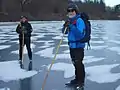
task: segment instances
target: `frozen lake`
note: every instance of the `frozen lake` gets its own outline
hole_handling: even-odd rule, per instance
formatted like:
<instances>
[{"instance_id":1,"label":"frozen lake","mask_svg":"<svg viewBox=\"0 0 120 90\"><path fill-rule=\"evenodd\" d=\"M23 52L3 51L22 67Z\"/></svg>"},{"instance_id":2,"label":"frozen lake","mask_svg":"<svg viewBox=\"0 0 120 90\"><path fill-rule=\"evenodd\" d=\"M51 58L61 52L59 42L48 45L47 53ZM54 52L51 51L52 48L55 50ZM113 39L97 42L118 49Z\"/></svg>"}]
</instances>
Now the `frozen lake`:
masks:
<instances>
[{"instance_id":1,"label":"frozen lake","mask_svg":"<svg viewBox=\"0 0 120 90\"><path fill-rule=\"evenodd\" d=\"M18 36L15 30L17 23L0 23L0 90L39 90L41 89L45 74L55 54L55 51L58 44L62 36L61 30L63 22L57 21L46 21L40 22L31 22L34 30L32 34L32 42L31 46L33 51L33 71L27 71L28 61L29 60L27 54L26 48L25 47L24 54L24 65L26 69L27 70L24 70L20 69L18 62ZM102 20L104 21L96 20L98 21L95 20L91 21L92 25L92 31L91 50L87 50L85 47L85 56L84 61L86 69L86 77L85 90L120 90L120 21L112 21ZM45 86L45 90L70 90L72 89L67 89L64 84L70 80L74 78L74 69L71 63L69 53L69 49L67 43L67 37L65 36L64 38L55 62L50 73Z\"/></svg>"}]
</instances>

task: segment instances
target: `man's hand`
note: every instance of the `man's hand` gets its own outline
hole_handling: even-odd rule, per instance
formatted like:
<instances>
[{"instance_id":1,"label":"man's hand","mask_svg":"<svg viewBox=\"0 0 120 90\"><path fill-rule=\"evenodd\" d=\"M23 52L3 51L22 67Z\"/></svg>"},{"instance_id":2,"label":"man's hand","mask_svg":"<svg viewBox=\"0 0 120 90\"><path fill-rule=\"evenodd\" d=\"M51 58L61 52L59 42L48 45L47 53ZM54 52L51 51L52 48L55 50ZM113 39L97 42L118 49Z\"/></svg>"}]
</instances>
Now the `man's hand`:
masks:
<instances>
[{"instance_id":1,"label":"man's hand","mask_svg":"<svg viewBox=\"0 0 120 90\"><path fill-rule=\"evenodd\" d=\"M27 34L27 31L25 27L23 26L21 29L21 30L23 34Z\"/></svg>"},{"instance_id":2,"label":"man's hand","mask_svg":"<svg viewBox=\"0 0 120 90\"><path fill-rule=\"evenodd\" d=\"M65 21L64 26L64 27L68 27L70 23L69 21Z\"/></svg>"}]
</instances>

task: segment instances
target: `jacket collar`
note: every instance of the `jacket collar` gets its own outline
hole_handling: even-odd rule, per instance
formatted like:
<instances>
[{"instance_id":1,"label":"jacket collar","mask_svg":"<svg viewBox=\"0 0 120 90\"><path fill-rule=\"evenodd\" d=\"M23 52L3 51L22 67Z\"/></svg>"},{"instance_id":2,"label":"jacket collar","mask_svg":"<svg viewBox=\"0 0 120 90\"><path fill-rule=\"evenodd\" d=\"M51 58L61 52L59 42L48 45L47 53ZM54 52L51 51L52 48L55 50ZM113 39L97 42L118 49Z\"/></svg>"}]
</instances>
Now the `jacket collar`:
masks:
<instances>
[{"instance_id":1,"label":"jacket collar","mask_svg":"<svg viewBox=\"0 0 120 90\"><path fill-rule=\"evenodd\" d=\"M80 18L80 14L75 14L77 15L72 18L69 18L70 21L73 21L79 18Z\"/></svg>"}]
</instances>

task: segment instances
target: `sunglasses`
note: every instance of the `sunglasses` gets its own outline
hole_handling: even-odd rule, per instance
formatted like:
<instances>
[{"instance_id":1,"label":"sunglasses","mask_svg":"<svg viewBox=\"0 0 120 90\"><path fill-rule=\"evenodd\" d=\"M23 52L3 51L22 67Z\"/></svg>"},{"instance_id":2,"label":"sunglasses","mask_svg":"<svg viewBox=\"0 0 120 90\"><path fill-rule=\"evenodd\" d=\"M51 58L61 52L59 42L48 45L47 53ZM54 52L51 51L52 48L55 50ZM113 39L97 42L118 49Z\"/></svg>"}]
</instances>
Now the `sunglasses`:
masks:
<instances>
[{"instance_id":1,"label":"sunglasses","mask_svg":"<svg viewBox=\"0 0 120 90\"><path fill-rule=\"evenodd\" d=\"M76 10L72 9L67 9L67 12L74 12Z\"/></svg>"}]
</instances>

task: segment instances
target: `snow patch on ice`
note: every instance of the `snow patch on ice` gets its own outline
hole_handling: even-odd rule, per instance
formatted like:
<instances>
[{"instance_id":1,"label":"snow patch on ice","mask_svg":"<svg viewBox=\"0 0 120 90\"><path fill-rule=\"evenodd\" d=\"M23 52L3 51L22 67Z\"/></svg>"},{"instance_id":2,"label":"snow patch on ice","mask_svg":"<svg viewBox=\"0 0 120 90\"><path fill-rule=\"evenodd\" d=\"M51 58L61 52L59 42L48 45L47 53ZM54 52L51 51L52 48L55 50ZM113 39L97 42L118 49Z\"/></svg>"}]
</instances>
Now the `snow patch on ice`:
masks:
<instances>
[{"instance_id":1,"label":"snow patch on ice","mask_svg":"<svg viewBox=\"0 0 120 90\"><path fill-rule=\"evenodd\" d=\"M57 38L58 40L62 39L62 34L61 36L56 36L51 38L54 39L56 40Z\"/></svg>"},{"instance_id":2,"label":"snow patch on ice","mask_svg":"<svg viewBox=\"0 0 120 90\"><path fill-rule=\"evenodd\" d=\"M120 65L118 64L114 64L110 65L106 65L92 66L86 68L87 78L88 80L98 83L108 83L115 82L120 79L120 73L111 73L111 70L116 67ZM52 66L51 70L58 71L63 71L64 73L64 78L70 78L74 76L75 70L73 65L72 64L64 63L56 63ZM46 67L48 68L51 66L49 65Z\"/></svg>"},{"instance_id":3,"label":"snow patch on ice","mask_svg":"<svg viewBox=\"0 0 120 90\"><path fill-rule=\"evenodd\" d=\"M66 54L69 54L71 52L68 50L62 51Z\"/></svg>"},{"instance_id":4,"label":"snow patch on ice","mask_svg":"<svg viewBox=\"0 0 120 90\"><path fill-rule=\"evenodd\" d=\"M39 35L35 36L32 36L31 39L33 42L37 40L38 39L46 37L44 36L45 34L38 33L34 33Z\"/></svg>"},{"instance_id":5,"label":"snow patch on ice","mask_svg":"<svg viewBox=\"0 0 120 90\"><path fill-rule=\"evenodd\" d=\"M57 59L70 59L70 54L58 54L57 57Z\"/></svg>"},{"instance_id":6,"label":"snow patch on ice","mask_svg":"<svg viewBox=\"0 0 120 90\"><path fill-rule=\"evenodd\" d=\"M105 40L108 40L109 42L109 38L107 37L101 37Z\"/></svg>"},{"instance_id":7,"label":"snow patch on ice","mask_svg":"<svg viewBox=\"0 0 120 90\"><path fill-rule=\"evenodd\" d=\"M12 80L17 80L26 78L34 76L34 75L38 73L35 71L28 71L21 69L18 61L8 61L6 62L0 62L0 80L5 81L3 82L8 82Z\"/></svg>"},{"instance_id":8,"label":"snow patch on ice","mask_svg":"<svg viewBox=\"0 0 120 90\"><path fill-rule=\"evenodd\" d=\"M46 43L44 42L51 43L55 41L53 40L49 40L47 41L42 40L38 41L34 41L40 43Z\"/></svg>"},{"instance_id":9,"label":"snow patch on ice","mask_svg":"<svg viewBox=\"0 0 120 90\"><path fill-rule=\"evenodd\" d=\"M120 86L119 86L114 90L120 90Z\"/></svg>"},{"instance_id":10,"label":"snow patch on ice","mask_svg":"<svg viewBox=\"0 0 120 90\"><path fill-rule=\"evenodd\" d=\"M56 63L52 66L51 70L59 71L63 71L64 73L64 78L69 78L74 76L74 66L72 64L62 63ZM50 66L49 64L48 69Z\"/></svg>"},{"instance_id":11,"label":"snow patch on ice","mask_svg":"<svg viewBox=\"0 0 120 90\"><path fill-rule=\"evenodd\" d=\"M85 56L84 60L85 59L83 62L85 63L89 63L96 62L106 59L104 58L97 58L93 56Z\"/></svg>"},{"instance_id":12,"label":"snow patch on ice","mask_svg":"<svg viewBox=\"0 0 120 90\"><path fill-rule=\"evenodd\" d=\"M17 40L13 41L9 41L12 43L20 44L19 43L19 41Z\"/></svg>"},{"instance_id":13,"label":"snow patch on ice","mask_svg":"<svg viewBox=\"0 0 120 90\"><path fill-rule=\"evenodd\" d=\"M68 47L68 45L66 44L62 44L61 47Z\"/></svg>"},{"instance_id":14,"label":"snow patch on ice","mask_svg":"<svg viewBox=\"0 0 120 90\"><path fill-rule=\"evenodd\" d=\"M4 43L10 40L0 40L0 43Z\"/></svg>"},{"instance_id":15,"label":"snow patch on ice","mask_svg":"<svg viewBox=\"0 0 120 90\"><path fill-rule=\"evenodd\" d=\"M5 39L5 37L1 37L0 35L0 40Z\"/></svg>"},{"instance_id":16,"label":"snow patch on ice","mask_svg":"<svg viewBox=\"0 0 120 90\"><path fill-rule=\"evenodd\" d=\"M10 52L14 54L19 54L19 50L15 50L15 51ZM25 45L24 48L24 54L27 54L27 49ZM31 44L32 51L33 51L33 47L34 49L36 45L35 44Z\"/></svg>"},{"instance_id":17,"label":"snow patch on ice","mask_svg":"<svg viewBox=\"0 0 120 90\"><path fill-rule=\"evenodd\" d=\"M120 73L111 73L111 69L115 68L116 67L120 65L118 64L114 64L110 65L103 65L95 66L87 67L86 70L87 76L88 74L87 79L89 79L91 81L99 83L105 83L116 82L119 78L120 80Z\"/></svg>"},{"instance_id":18,"label":"snow patch on ice","mask_svg":"<svg viewBox=\"0 0 120 90\"><path fill-rule=\"evenodd\" d=\"M99 50L107 48L109 46L92 46L92 49L97 50Z\"/></svg>"},{"instance_id":19,"label":"snow patch on ice","mask_svg":"<svg viewBox=\"0 0 120 90\"><path fill-rule=\"evenodd\" d=\"M92 39L91 43L103 44L104 44L104 41L93 41Z\"/></svg>"},{"instance_id":20,"label":"snow patch on ice","mask_svg":"<svg viewBox=\"0 0 120 90\"><path fill-rule=\"evenodd\" d=\"M0 90L9 90L11 89L6 87L4 88L0 88Z\"/></svg>"},{"instance_id":21,"label":"snow patch on ice","mask_svg":"<svg viewBox=\"0 0 120 90\"><path fill-rule=\"evenodd\" d=\"M118 53L120 56L120 51L119 47L112 47L107 49L110 49L108 50L114 51Z\"/></svg>"},{"instance_id":22,"label":"snow patch on ice","mask_svg":"<svg viewBox=\"0 0 120 90\"><path fill-rule=\"evenodd\" d=\"M46 58L53 58L55 54L53 54L53 51L54 47L49 47L51 48L47 48L43 50L36 52L35 54L39 55ZM57 59L69 59L70 57L70 55L68 54L57 54L56 60Z\"/></svg>"},{"instance_id":23,"label":"snow patch on ice","mask_svg":"<svg viewBox=\"0 0 120 90\"><path fill-rule=\"evenodd\" d=\"M120 44L120 41L114 40L109 40L109 42L117 44Z\"/></svg>"},{"instance_id":24,"label":"snow patch on ice","mask_svg":"<svg viewBox=\"0 0 120 90\"><path fill-rule=\"evenodd\" d=\"M45 44L44 45L39 47L40 48L48 48L52 45L54 45L54 43L49 43L48 41L43 43Z\"/></svg>"},{"instance_id":25,"label":"snow patch on ice","mask_svg":"<svg viewBox=\"0 0 120 90\"><path fill-rule=\"evenodd\" d=\"M12 46L10 45L0 45L0 50L7 49L5 48L10 48Z\"/></svg>"},{"instance_id":26,"label":"snow patch on ice","mask_svg":"<svg viewBox=\"0 0 120 90\"><path fill-rule=\"evenodd\" d=\"M47 48L43 50L36 52L35 54L45 57L52 58L53 57L53 53L52 55L54 47L49 47L51 48Z\"/></svg>"}]
</instances>

